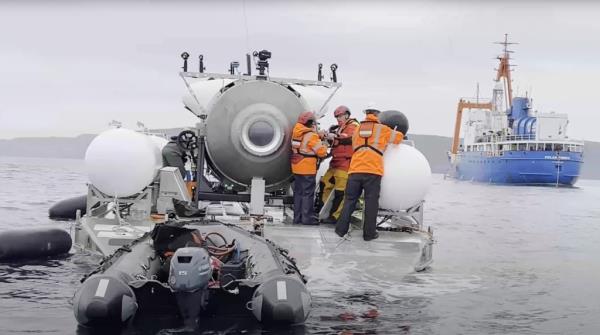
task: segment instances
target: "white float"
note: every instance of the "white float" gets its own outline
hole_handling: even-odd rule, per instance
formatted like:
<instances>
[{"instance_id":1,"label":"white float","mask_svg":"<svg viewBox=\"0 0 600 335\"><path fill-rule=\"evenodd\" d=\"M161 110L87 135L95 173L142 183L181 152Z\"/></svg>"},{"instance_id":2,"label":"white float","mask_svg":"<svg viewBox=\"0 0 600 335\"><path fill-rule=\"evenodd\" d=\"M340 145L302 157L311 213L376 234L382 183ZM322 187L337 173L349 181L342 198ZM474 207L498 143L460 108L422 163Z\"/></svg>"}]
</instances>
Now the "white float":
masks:
<instances>
[{"instance_id":1,"label":"white float","mask_svg":"<svg viewBox=\"0 0 600 335\"><path fill-rule=\"evenodd\" d=\"M196 115L207 113L207 108L209 105L211 100L216 96L218 92L233 81L229 79L217 79L213 80L199 80L189 84L194 93L195 97L187 90L184 94L182 100L185 106L191 110Z\"/></svg>"},{"instance_id":2,"label":"white float","mask_svg":"<svg viewBox=\"0 0 600 335\"><path fill-rule=\"evenodd\" d=\"M425 156L417 149L409 145L403 144L397 146L389 145L384 154L384 175L382 179L379 204L381 209L398 210L404 210L416 205L423 200L428 191L431 184L431 168Z\"/></svg>"},{"instance_id":3,"label":"white float","mask_svg":"<svg viewBox=\"0 0 600 335\"><path fill-rule=\"evenodd\" d=\"M85 156L85 164L90 182L100 191L110 196L119 197L128 197L140 192L153 181L162 164L162 159L160 151L157 146L150 137L128 129L119 128L106 131L97 136L88 146Z\"/></svg>"},{"instance_id":4,"label":"white float","mask_svg":"<svg viewBox=\"0 0 600 335\"><path fill-rule=\"evenodd\" d=\"M157 147L160 151L168 144L168 140L162 137L155 135L149 135L149 137L151 140Z\"/></svg>"}]
</instances>

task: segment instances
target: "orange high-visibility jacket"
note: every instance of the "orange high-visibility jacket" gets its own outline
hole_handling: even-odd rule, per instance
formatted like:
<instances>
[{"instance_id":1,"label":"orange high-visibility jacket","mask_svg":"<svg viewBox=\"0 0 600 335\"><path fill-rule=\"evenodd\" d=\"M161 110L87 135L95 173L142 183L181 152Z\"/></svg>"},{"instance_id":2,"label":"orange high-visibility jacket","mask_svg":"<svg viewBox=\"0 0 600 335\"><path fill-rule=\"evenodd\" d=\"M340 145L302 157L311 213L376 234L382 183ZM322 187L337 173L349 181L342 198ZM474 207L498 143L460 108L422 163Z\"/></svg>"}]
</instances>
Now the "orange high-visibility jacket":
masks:
<instances>
[{"instance_id":1,"label":"orange high-visibility jacket","mask_svg":"<svg viewBox=\"0 0 600 335\"><path fill-rule=\"evenodd\" d=\"M384 172L383 161L383 154L389 143L398 144L402 141L404 137L403 133L390 129L388 126L381 124L376 116L372 114L367 114L366 119L360 123L359 129L353 134L352 142L354 153L352 157L349 170L349 174L356 173L366 173L379 175L383 176Z\"/></svg>"},{"instance_id":2,"label":"orange high-visibility jacket","mask_svg":"<svg viewBox=\"0 0 600 335\"><path fill-rule=\"evenodd\" d=\"M358 129L359 123L354 119L348 119L336 132L337 137L334 141L331 152L332 156L330 164L330 168L339 169L346 171L348 171L350 165L350 161L353 153L352 142L352 137L357 127Z\"/></svg>"},{"instance_id":3,"label":"orange high-visibility jacket","mask_svg":"<svg viewBox=\"0 0 600 335\"><path fill-rule=\"evenodd\" d=\"M296 123L293 130L292 139L292 147L291 166L293 174L306 175L316 175L317 169L317 158L324 158L327 154L327 147L323 145L317 133L311 129L300 123Z\"/></svg>"}]
</instances>

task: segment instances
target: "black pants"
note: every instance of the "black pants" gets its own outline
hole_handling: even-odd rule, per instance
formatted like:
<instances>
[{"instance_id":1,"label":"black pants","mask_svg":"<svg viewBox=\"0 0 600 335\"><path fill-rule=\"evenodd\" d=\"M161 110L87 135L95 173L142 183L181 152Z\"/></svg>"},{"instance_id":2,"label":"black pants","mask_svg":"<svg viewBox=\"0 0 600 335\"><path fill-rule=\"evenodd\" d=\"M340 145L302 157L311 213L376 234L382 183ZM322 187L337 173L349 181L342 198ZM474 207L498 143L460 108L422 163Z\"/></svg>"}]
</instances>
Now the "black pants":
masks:
<instances>
[{"instance_id":1,"label":"black pants","mask_svg":"<svg viewBox=\"0 0 600 335\"><path fill-rule=\"evenodd\" d=\"M355 173L349 175L348 181L346 186L345 195L344 206L335 228L336 232L340 235L345 235L348 231L352 214L356 207L356 203L364 189L364 198L365 204L363 230L363 238L370 239L375 237L376 229L376 222L379 206L379 199L381 183L381 175L362 173Z\"/></svg>"},{"instance_id":2,"label":"black pants","mask_svg":"<svg viewBox=\"0 0 600 335\"><path fill-rule=\"evenodd\" d=\"M316 184L316 175L300 175L294 174L294 184L293 188L294 194L294 217L293 224L299 224L314 225L318 224L317 218L315 214L314 205L314 199Z\"/></svg>"}]
</instances>

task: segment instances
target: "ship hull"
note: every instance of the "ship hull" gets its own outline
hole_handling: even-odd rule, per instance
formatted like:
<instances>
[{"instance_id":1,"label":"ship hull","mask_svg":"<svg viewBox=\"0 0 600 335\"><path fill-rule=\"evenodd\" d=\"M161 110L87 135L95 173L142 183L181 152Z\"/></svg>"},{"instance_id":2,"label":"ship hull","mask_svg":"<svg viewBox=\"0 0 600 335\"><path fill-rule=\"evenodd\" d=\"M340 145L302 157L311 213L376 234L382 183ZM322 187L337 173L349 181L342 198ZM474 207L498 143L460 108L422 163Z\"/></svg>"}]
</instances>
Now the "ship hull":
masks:
<instances>
[{"instance_id":1,"label":"ship hull","mask_svg":"<svg viewBox=\"0 0 600 335\"><path fill-rule=\"evenodd\" d=\"M581 166L583 162L582 153L574 152L560 152L557 156L557 152L549 151L507 151L500 155L494 156L487 152L459 152L451 166L450 176L463 180L502 184L552 185L573 186L579 177Z\"/></svg>"}]
</instances>

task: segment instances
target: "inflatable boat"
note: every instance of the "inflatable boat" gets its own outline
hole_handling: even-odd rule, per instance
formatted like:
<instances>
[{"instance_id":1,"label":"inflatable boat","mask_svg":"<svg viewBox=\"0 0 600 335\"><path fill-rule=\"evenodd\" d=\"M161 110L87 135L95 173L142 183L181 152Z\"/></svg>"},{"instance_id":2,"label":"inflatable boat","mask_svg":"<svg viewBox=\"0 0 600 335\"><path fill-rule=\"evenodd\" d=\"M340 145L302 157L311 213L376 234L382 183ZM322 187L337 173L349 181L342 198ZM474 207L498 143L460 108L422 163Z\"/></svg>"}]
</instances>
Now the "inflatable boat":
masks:
<instances>
[{"instance_id":1,"label":"inflatable boat","mask_svg":"<svg viewBox=\"0 0 600 335\"><path fill-rule=\"evenodd\" d=\"M184 224L159 224L151 231L130 244L120 248L84 279L74 298L74 313L79 324L90 327L123 325L139 313L149 314L156 313L163 315L170 313L181 317L187 327L198 327L202 316L219 315L245 315L254 317L260 322L268 324L294 324L304 322L310 311L311 297L305 286L306 281L287 252L269 241L236 226L218 223L205 224L199 222Z\"/></svg>"}]
</instances>

